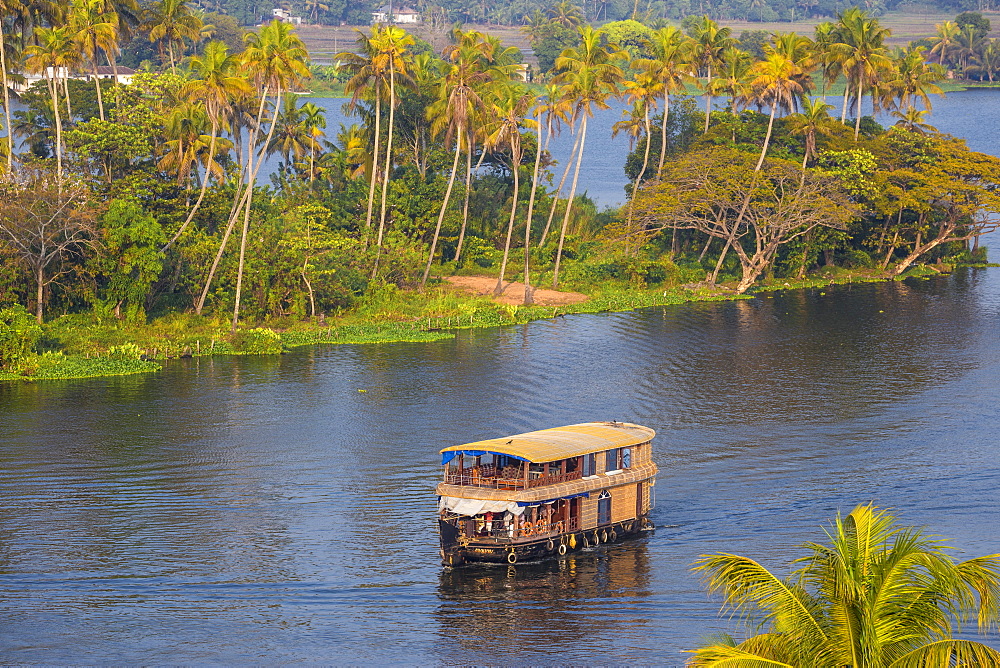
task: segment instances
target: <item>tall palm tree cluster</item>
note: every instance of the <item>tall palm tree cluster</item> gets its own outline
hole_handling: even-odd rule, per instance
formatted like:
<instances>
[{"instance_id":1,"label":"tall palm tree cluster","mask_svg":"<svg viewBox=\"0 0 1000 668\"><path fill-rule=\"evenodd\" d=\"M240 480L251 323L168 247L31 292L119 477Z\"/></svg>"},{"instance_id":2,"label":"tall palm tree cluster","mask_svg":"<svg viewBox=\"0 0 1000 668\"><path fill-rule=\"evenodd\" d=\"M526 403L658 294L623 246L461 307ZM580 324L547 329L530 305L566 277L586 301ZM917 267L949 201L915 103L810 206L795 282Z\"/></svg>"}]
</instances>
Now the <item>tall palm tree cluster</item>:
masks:
<instances>
[{"instance_id":1,"label":"tall palm tree cluster","mask_svg":"<svg viewBox=\"0 0 1000 668\"><path fill-rule=\"evenodd\" d=\"M959 77L993 82L1000 73L1000 40L987 36L988 29L983 26L970 23L962 25L955 21L947 21L936 25L936 34L930 41L931 45L930 54L933 60Z\"/></svg>"},{"instance_id":2,"label":"tall palm tree cluster","mask_svg":"<svg viewBox=\"0 0 1000 668\"><path fill-rule=\"evenodd\" d=\"M133 0L0 0L0 75L3 91L4 127L11 129L10 88L26 74L43 75L51 99L57 140L54 147L60 172L64 147L61 138L64 122L73 116L68 81L80 73L88 74L94 85L100 120L106 120L106 107L100 80L109 78L99 73L99 67L110 67L114 80L118 79L118 59L123 44L140 32L148 34L150 42L155 43L173 72L186 51L210 35L214 27L205 23L203 13L189 5L187 0L158 0L144 6ZM7 169L11 168L13 157L13 138L8 132L5 149Z\"/></svg>"},{"instance_id":3,"label":"tall palm tree cluster","mask_svg":"<svg viewBox=\"0 0 1000 668\"><path fill-rule=\"evenodd\" d=\"M26 27L4 48L5 76L34 71L45 80L35 95L46 101L34 117L21 116L14 128L33 144L33 155L16 155L8 138L7 169L16 159L51 164L57 179L79 176L101 163L107 191L116 192L116 183L159 182L175 190L148 200L148 207L175 207L160 220L167 238L159 250L166 263L160 289L185 285L196 313L226 304L235 330L250 289L257 312L281 312L302 293L291 278L277 295L258 278L247 287L247 266L265 263L254 252L295 248L307 259L272 262L271 272L285 272L307 288L311 314L317 314L316 281L345 281L343 270L318 265L317 255L337 247L352 267L351 288L383 281L425 287L437 262L458 267L488 246L496 251L497 293L505 290L511 256L523 260L524 302L533 303L532 277L559 286L568 244L577 244L585 232L578 189L586 165L592 115L620 98L632 102L617 130L627 132L642 154L632 193L639 192L663 173L668 155L684 147L671 146L672 107L684 93L700 92L705 100L702 134L719 133L725 119L750 106L768 110L756 139L761 170L779 124L803 137L802 174L817 157L817 139L836 125L827 103L809 96L843 80L847 91L839 119L845 126L852 111L854 139L859 137L864 97L918 129L942 70L926 62L919 47L892 53L883 45L888 31L865 12L849 8L836 23L819 25L814 37L775 33L758 62L743 51L728 29L703 16L687 33L671 26L650 32L639 57L632 57L601 29L577 25L577 42L556 57L553 77L542 87L528 85L516 50L481 32L456 29L442 54L416 53L414 37L397 26L377 25L359 35L354 49L337 55L350 97L344 108L361 121L330 133L321 108L294 95L309 75L308 54L289 24L273 22L246 36L244 51L233 55L222 41L209 41L190 57L184 52L205 30L185 18L183 0L164 0L153 6L158 16L174 15L149 37L162 42L170 70L132 86L94 85L97 112L87 119L67 74L103 59L113 64L126 21L117 5L95 6L96 0L72 0L91 17L105 16L114 30L81 27L66 17L19 9L5 15L5 26ZM301 206L323 208L306 216L351 237L334 239L306 226L306 239L267 243L275 215ZM146 165L118 131L139 124L153 134ZM573 136L570 157L557 167L547 148L561 131ZM634 252L644 236L630 200L622 216ZM733 238L726 241L712 277L718 276ZM726 98L727 110L713 111L713 99ZM268 174L274 189L263 187Z\"/></svg>"}]
</instances>

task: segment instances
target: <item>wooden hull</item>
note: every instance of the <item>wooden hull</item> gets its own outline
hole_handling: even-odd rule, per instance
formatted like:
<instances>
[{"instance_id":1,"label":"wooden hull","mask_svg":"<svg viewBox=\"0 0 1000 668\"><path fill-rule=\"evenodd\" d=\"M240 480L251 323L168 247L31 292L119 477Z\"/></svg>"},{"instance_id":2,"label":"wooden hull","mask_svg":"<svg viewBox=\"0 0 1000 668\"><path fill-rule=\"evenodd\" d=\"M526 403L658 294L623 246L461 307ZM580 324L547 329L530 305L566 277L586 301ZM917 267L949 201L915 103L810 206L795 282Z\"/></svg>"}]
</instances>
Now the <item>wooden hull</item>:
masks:
<instances>
[{"instance_id":1,"label":"wooden hull","mask_svg":"<svg viewBox=\"0 0 1000 668\"><path fill-rule=\"evenodd\" d=\"M508 540L504 539L461 539L454 527L446 522L440 520L441 556L443 565L455 567L465 564L499 564L510 565L558 557L604 544L617 542L651 532L654 525L645 517L640 517L585 530Z\"/></svg>"}]
</instances>

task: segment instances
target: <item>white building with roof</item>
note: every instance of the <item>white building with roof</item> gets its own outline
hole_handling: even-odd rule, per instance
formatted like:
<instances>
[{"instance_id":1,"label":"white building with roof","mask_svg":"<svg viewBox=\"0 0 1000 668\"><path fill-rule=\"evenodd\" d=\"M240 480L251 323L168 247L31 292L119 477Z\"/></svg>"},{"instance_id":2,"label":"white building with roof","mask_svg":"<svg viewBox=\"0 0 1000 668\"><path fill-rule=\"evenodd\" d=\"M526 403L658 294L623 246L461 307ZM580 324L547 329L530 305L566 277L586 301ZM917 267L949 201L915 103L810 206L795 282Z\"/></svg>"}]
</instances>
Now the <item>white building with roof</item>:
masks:
<instances>
[{"instance_id":1,"label":"white building with roof","mask_svg":"<svg viewBox=\"0 0 1000 668\"><path fill-rule=\"evenodd\" d=\"M419 24L422 20L422 16L418 11L406 6L398 7L393 7L390 5L386 5L372 12L372 24L384 23L405 24Z\"/></svg>"}]
</instances>

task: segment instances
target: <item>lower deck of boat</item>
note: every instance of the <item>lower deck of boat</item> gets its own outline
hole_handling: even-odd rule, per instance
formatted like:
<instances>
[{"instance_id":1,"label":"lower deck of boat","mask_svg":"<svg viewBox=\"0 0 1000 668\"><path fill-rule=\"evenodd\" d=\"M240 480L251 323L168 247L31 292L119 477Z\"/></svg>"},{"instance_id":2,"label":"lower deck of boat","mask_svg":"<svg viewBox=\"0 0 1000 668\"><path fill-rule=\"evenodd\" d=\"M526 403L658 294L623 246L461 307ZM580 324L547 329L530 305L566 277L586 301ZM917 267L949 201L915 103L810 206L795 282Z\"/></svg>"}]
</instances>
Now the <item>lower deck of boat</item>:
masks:
<instances>
[{"instance_id":1,"label":"lower deck of boat","mask_svg":"<svg viewBox=\"0 0 1000 668\"><path fill-rule=\"evenodd\" d=\"M646 517L613 523L585 530L575 530L543 535L521 536L513 538L479 537L467 540L448 540L454 530L447 522L441 521L442 546L441 551L442 563L446 566L457 566L473 563L496 564L513 564L538 561L547 558L564 556L573 552L607 543L614 543L651 532L654 526Z\"/></svg>"}]
</instances>

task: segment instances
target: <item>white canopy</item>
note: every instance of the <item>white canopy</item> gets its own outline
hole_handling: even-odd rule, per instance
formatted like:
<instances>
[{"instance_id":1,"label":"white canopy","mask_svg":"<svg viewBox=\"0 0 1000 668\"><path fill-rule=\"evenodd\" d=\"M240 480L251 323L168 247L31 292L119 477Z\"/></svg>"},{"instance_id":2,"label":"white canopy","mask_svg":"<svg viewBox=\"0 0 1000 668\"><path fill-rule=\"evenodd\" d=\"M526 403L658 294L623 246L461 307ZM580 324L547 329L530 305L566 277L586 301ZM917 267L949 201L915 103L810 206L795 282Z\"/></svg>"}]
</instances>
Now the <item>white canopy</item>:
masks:
<instances>
[{"instance_id":1,"label":"white canopy","mask_svg":"<svg viewBox=\"0 0 1000 668\"><path fill-rule=\"evenodd\" d=\"M447 496L440 496L439 510L448 510L457 514L470 517L488 512L501 513L508 511L516 515L522 515L525 507L521 507L515 502L460 498Z\"/></svg>"}]
</instances>

